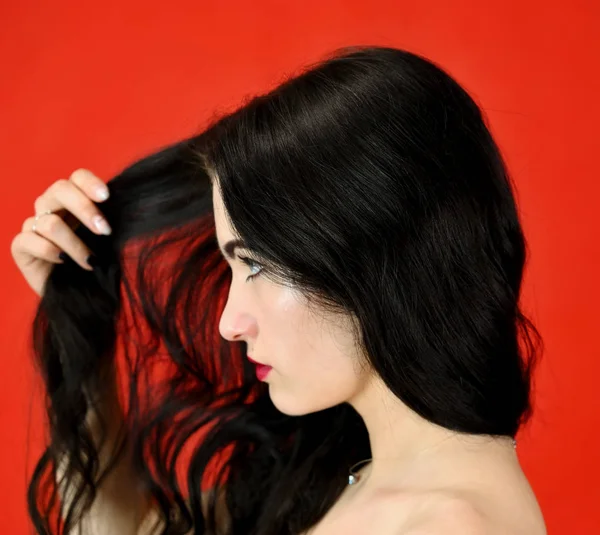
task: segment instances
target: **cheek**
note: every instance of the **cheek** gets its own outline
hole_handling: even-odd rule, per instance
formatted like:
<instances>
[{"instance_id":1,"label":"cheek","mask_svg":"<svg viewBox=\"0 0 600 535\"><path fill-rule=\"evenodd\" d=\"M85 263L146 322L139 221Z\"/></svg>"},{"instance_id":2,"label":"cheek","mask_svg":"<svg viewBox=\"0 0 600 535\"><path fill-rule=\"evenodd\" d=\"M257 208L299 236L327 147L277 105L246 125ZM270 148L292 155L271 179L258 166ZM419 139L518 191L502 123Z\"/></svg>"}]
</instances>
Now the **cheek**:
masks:
<instances>
[{"instance_id":1,"label":"cheek","mask_svg":"<svg viewBox=\"0 0 600 535\"><path fill-rule=\"evenodd\" d=\"M357 372L349 355L328 351L325 346L314 345L310 346L306 345L292 349L281 373L276 373L270 382L269 389L271 399L276 407L282 412L289 415L301 415L316 412L330 408L346 402L354 398L363 388L364 383L361 375Z\"/></svg>"},{"instance_id":2,"label":"cheek","mask_svg":"<svg viewBox=\"0 0 600 535\"><path fill-rule=\"evenodd\" d=\"M355 373L353 356L355 348L351 341L348 322L342 317L330 317L325 314L316 314L310 310L304 296L294 288L279 287L266 290L263 296L263 304L260 323L262 332L272 352L275 363L279 360L282 366L302 375L302 370L311 373L320 372L328 376L335 375L345 378Z\"/></svg>"},{"instance_id":3,"label":"cheek","mask_svg":"<svg viewBox=\"0 0 600 535\"><path fill-rule=\"evenodd\" d=\"M278 287L272 297L274 312L282 314L293 314L297 315L303 307L303 296L296 289L289 287Z\"/></svg>"},{"instance_id":4,"label":"cheek","mask_svg":"<svg viewBox=\"0 0 600 535\"><path fill-rule=\"evenodd\" d=\"M309 313L305 304L299 302L298 296L290 293L279 297L277 321L273 331L276 340L276 363L279 359L279 375L272 380L273 401L281 408L285 407L284 412L297 414L318 411L344 402L353 397L361 387L363 375L350 331L345 321L341 318L333 318Z\"/></svg>"},{"instance_id":5,"label":"cheek","mask_svg":"<svg viewBox=\"0 0 600 535\"><path fill-rule=\"evenodd\" d=\"M261 300L258 339L266 356L274 367L274 374L268 382L272 400L279 410L288 414L303 414L324 409L348 401L361 387L363 374L357 363L356 349L353 343L347 318L330 316L310 311L303 295L292 288L266 285L261 290Z\"/></svg>"},{"instance_id":6,"label":"cheek","mask_svg":"<svg viewBox=\"0 0 600 535\"><path fill-rule=\"evenodd\" d=\"M263 334L271 339L269 345L281 349L287 346L294 346L298 338L302 338L302 331L304 327L302 296L295 290L291 288L272 286L264 289L261 296L261 309L259 327Z\"/></svg>"},{"instance_id":7,"label":"cheek","mask_svg":"<svg viewBox=\"0 0 600 535\"><path fill-rule=\"evenodd\" d=\"M308 363L306 358L314 351L311 347L315 338L314 319L310 320L304 296L294 288L265 283L259 290L258 324L259 328L258 344L264 352L265 356L282 375L297 375L298 367Z\"/></svg>"}]
</instances>

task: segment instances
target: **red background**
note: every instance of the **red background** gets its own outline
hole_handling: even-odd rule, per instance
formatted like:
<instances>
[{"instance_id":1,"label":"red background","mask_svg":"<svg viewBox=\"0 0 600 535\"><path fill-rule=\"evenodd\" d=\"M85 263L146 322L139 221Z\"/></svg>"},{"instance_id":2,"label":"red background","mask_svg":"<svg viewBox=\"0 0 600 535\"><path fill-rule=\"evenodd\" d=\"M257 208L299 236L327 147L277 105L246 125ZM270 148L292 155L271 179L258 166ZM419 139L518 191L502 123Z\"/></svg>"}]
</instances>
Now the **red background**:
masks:
<instances>
[{"instance_id":1,"label":"red background","mask_svg":"<svg viewBox=\"0 0 600 535\"><path fill-rule=\"evenodd\" d=\"M296 68L339 46L351 44L388 44L421 53L440 63L473 94L485 111L516 181L523 221L532 254L525 283L525 307L542 333L547 347L538 373L535 421L520 435L519 456L543 508L550 534L600 533L600 465L597 440L600 436L599 357L598 346L600 247L597 158L600 84L599 53L600 4L594 0L562 2L522 1L339 1L167 2L89 2L5 0L0 7L0 167L4 205L0 211L2 302L0 324L3 351L0 384L0 532L27 533L25 494L27 477L43 439L39 392L31 364L28 334L36 300L12 262L9 250L11 241L33 209L33 200L52 182L83 166L106 178L145 153L195 131L211 113L236 105L246 96L270 87Z\"/></svg>"}]
</instances>

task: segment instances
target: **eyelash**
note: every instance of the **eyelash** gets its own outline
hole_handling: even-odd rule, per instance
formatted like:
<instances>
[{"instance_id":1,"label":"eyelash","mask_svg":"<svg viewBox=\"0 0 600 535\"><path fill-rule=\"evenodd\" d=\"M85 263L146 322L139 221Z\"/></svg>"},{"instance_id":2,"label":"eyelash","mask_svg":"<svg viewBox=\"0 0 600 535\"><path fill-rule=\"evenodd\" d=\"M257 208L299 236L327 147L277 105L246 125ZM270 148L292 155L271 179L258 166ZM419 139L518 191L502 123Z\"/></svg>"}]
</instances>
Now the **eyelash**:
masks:
<instances>
[{"instance_id":1,"label":"eyelash","mask_svg":"<svg viewBox=\"0 0 600 535\"><path fill-rule=\"evenodd\" d=\"M260 271L254 274L249 275L246 279L246 283L247 282L253 279L259 275L263 270L264 269L262 265L254 260L248 257L246 257L238 256L239 260L241 261L249 267L251 268L256 267L260 268Z\"/></svg>"}]
</instances>

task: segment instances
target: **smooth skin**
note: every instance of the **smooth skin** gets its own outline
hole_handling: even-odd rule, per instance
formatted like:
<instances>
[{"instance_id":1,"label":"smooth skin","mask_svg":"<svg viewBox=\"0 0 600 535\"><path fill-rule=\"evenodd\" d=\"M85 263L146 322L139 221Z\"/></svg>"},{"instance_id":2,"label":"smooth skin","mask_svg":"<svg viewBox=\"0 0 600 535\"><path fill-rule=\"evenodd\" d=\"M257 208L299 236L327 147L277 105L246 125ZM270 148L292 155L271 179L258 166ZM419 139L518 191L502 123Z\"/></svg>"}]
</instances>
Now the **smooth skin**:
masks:
<instances>
[{"instance_id":1,"label":"smooth skin","mask_svg":"<svg viewBox=\"0 0 600 535\"><path fill-rule=\"evenodd\" d=\"M84 269L92 270L87 260L92 253L78 237L64 218L69 212L75 219L75 223L80 222L98 235L109 235L111 229L96 204L105 201L109 196L108 188L104 182L88 170L80 169L72 173L68 180L61 179L53 183L34 203L34 214L42 214L49 210L55 213L41 216L37 222L36 232L31 232L35 221L34 215L24 221L21 232L12 241L11 252L15 262L30 286L38 295L42 295L43 287L54 264L64 262L58 255L63 251Z\"/></svg>"},{"instance_id":2,"label":"smooth skin","mask_svg":"<svg viewBox=\"0 0 600 535\"><path fill-rule=\"evenodd\" d=\"M465 442L415 416L398 405L398 415L410 428L402 437L413 437L424 450L408 464L385 456L363 469L361 482L348 488L318 526L308 532L312 535L377 533L383 535L453 535L542 535L546 533L541 513L509 440L480 441L476 436ZM107 199L108 191L103 181L88 170L78 169L69 179L56 181L34 202L35 213L41 214L51 209L55 213L41 216L37 222L36 232L32 232L34 216L25 220L21 231L10 244L13 258L31 288L40 296L53 265L63 261L58 255L63 251L84 269L92 269L87 260L91 252L73 232L74 225L81 223L98 235L109 234L108 224L98 226L102 202ZM282 305L288 313L305 313L287 294L273 299L265 297L282 290L271 286L267 280L260 282L263 294L249 294L249 286L243 282L252 271L237 259L230 262L234 280L227 307L220 324L221 334L228 339L244 339L252 344L257 359L270 355L286 355L282 348L259 346L253 330L263 329L263 335L273 317L269 307ZM147 498L136 483L126 458L99 492L91 515L92 521L83 526L83 533L105 534L112 533L129 534L148 533L147 523L140 527L140 520L148 511ZM269 383L276 403L286 412L305 413L313 401L298 395L293 385L302 378L294 370L294 359L284 362L268 362L275 366ZM213 200L220 245L235 236L225 222L221 200L215 188ZM352 398L361 414L380 413L368 405L378 396L374 395ZM368 426L378 441L375 450L383 450L387 442L378 422L369 417ZM118 428L119 414L109 399L106 405ZM361 380L352 386L363 392ZM272 336L270 344L282 343Z\"/></svg>"}]
</instances>

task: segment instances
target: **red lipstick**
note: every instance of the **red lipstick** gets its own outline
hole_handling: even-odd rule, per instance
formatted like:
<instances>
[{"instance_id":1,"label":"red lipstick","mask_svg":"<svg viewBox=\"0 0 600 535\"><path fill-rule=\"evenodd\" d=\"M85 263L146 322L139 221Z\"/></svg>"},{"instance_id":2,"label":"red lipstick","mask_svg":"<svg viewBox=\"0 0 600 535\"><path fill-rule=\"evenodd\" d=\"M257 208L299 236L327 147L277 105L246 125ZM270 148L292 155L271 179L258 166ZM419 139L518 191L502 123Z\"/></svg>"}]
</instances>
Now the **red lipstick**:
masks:
<instances>
[{"instance_id":1,"label":"red lipstick","mask_svg":"<svg viewBox=\"0 0 600 535\"><path fill-rule=\"evenodd\" d=\"M254 364L256 369L256 374L257 378L261 381L265 379L271 370L272 366L261 364L255 361L249 356L248 355L248 360Z\"/></svg>"}]
</instances>

